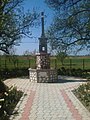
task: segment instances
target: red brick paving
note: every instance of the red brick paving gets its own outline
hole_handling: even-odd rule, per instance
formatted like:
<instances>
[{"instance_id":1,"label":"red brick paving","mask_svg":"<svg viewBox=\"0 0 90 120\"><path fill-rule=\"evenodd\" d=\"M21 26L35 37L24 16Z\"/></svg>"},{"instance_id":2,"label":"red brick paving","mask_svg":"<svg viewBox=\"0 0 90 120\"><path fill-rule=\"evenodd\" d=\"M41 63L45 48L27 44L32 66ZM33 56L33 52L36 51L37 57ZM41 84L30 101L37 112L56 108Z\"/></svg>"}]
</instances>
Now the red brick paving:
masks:
<instances>
[{"instance_id":1,"label":"red brick paving","mask_svg":"<svg viewBox=\"0 0 90 120\"><path fill-rule=\"evenodd\" d=\"M75 120L82 120L82 118L78 111L73 104L73 103L70 99L68 95L66 94L65 90L60 90L61 93L69 109L72 114L73 118L75 118Z\"/></svg>"},{"instance_id":2,"label":"red brick paving","mask_svg":"<svg viewBox=\"0 0 90 120\"><path fill-rule=\"evenodd\" d=\"M35 91L30 91L30 94L24 109L24 113L23 111L22 116L20 119L21 120L29 120L30 111L31 109L34 98L35 94Z\"/></svg>"}]
</instances>

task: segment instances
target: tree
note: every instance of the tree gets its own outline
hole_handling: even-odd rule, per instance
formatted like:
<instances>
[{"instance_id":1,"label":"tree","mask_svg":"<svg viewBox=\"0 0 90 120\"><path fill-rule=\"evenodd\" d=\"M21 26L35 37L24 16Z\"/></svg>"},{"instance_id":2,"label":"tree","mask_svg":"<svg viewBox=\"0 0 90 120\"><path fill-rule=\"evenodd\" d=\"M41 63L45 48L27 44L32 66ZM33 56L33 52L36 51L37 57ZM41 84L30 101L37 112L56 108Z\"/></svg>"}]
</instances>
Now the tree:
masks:
<instances>
[{"instance_id":1,"label":"tree","mask_svg":"<svg viewBox=\"0 0 90 120\"><path fill-rule=\"evenodd\" d=\"M31 52L28 51L30 50L26 50L24 53L24 57L25 55L29 63L29 67L31 67L31 63L30 60L31 56Z\"/></svg>"},{"instance_id":2,"label":"tree","mask_svg":"<svg viewBox=\"0 0 90 120\"><path fill-rule=\"evenodd\" d=\"M31 56L31 52L29 50L25 50L23 54L23 55L27 56Z\"/></svg>"},{"instance_id":3,"label":"tree","mask_svg":"<svg viewBox=\"0 0 90 120\"><path fill-rule=\"evenodd\" d=\"M45 0L49 7L53 8L56 13L56 16L55 14L53 22L50 26L47 32L48 38L49 38L49 42L52 48L52 49L57 50L61 49L69 51L69 52L78 50L87 49L89 50L90 48L90 1L88 0Z\"/></svg>"},{"instance_id":4,"label":"tree","mask_svg":"<svg viewBox=\"0 0 90 120\"><path fill-rule=\"evenodd\" d=\"M15 49L14 47L9 50L9 52L10 50L9 55L7 55L9 58L9 62L12 62L14 66L14 68L18 67L18 56L16 54L16 47Z\"/></svg>"},{"instance_id":5,"label":"tree","mask_svg":"<svg viewBox=\"0 0 90 120\"><path fill-rule=\"evenodd\" d=\"M25 0L0 0L0 50L6 53L9 53L9 47L14 46L12 45L17 45L20 41L23 36L30 36L31 34L30 26L31 27L33 27L36 23L37 17L38 19L38 14L33 10L32 14L30 11L24 12L24 8L22 6L22 2Z\"/></svg>"},{"instance_id":6,"label":"tree","mask_svg":"<svg viewBox=\"0 0 90 120\"><path fill-rule=\"evenodd\" d=\"M62 64L62 66L65 59L67 56L68 55L64 52L58 52L57 55L57 59L61 61Z\"/></svg>"}]
</instances>

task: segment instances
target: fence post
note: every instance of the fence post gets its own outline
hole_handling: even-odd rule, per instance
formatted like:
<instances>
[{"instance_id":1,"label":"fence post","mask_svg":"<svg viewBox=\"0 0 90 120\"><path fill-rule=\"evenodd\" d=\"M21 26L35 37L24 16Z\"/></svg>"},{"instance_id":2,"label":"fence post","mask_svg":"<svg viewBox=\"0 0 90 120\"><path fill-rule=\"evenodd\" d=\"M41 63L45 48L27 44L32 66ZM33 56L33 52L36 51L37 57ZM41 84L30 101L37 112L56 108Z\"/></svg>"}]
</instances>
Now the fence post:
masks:
<instances>
[{"instance_id":1,"label":"fence post","mask_svg":"<svg viewBox=\"0 0 90 120\"><path fill-rule=\"evenodd\" d=\"M5 70L7 68L7 64L6 55L5 56L5 62L4 66L5 64Z\"/></svg>"},{"instance_id":2,"label":"fence post","mask_svg":"<svg viewBox=\"0 0 90 120\"><path fill-rule=\"evenodd\" d=\"M19 62L17 58L17 68L20 68L18 66Z\"/></svg>"},{"instance_id":3,"label":"fence post","mask_svg":"<svg viewBox=\"0 0 90 120\"><path fill-rule=\"evenodd\" d=\"M83 58L83 71L85 68L85 60Z\"/></svg>"},{"instance_id":4,"label":"fence post","mask_svg":"<svg viewBox=\"0 0 90 120\"><path fill-rule=\"evenodd\" d=\"M55 69L57 69L57 59L55 57Z\"/></svg>"},{"instance_id":5,"label":"fence post","mask_svg":"<svg viewBox=\"0 0 90 120\"><path fill-rule=\"evenodd\" d=\"M37 60L36 62L36 56L34 56L35 61L34 66L35 70L36 68L36 64Z\"/></svg>"},{"instance_id":6,"label":"fence post","mask_svg":"<svg viewBox=\"0 0 90 120\"><path fill-rule=\"evenodd\" d=\"M31 66L31 62L29 58L29 69Z\"/></svg>"},{"instance_id":7,"label":"fence post","mask_svg":"<svg viewBox=\"0 0 90 120\"><path fill-rule=\"evenodd\" d=\"M0 69L1 67L1 55L0 57Z\"/></svg>"},{"instance_id":8,"label":"fence post","mask_svg":"<svg viewBox=\"0 0 90 120\"><path fill-rule=\"evenodd\" d=\"M70 69L72 69L72 60L70 58Z\"/></svg>"}]
</instances>

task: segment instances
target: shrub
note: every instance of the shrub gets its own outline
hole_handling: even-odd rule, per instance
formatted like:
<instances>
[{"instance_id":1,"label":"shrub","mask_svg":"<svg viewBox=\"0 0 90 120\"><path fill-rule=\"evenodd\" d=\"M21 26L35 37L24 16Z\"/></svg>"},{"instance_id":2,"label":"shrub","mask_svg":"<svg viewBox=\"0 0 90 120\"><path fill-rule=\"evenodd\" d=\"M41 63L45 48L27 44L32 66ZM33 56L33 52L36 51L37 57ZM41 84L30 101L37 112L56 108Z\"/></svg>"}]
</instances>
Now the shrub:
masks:
<instances>
[{"instance_id":1,"label":"shrub","mask_svg":"<svg viewBox=\"0 0 90 120\"><path fill-rule=\"evenodd\" d=\"M0 120L9 120L9 115L11 115L12 114L14 109L21 97L23 93L21 91L17 91L17 88L15 87L8 88L2 81L0 81L0 90L1 88L0 95ZM1 86L4 86L4 88L2 87Z\"/></svg>"}]
</instances>

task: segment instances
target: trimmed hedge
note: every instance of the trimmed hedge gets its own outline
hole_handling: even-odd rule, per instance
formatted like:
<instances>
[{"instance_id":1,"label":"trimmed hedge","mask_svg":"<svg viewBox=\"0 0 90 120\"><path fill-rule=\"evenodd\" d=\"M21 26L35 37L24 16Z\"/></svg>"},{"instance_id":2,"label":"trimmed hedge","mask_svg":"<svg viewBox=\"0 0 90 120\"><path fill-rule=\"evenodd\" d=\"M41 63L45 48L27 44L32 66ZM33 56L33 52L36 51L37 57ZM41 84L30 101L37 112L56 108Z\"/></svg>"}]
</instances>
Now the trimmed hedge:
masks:
<instances>
[{"instance_id":1,"label":"trimmed hedge","mask_svg":"<svg viewBox=\"0 0 90 120\"><path fill-rule=\"evenodd\" d=\"M3 79L12 78L18 77L29 76L29 73L28 68L16 68L14 69L1 69L0 72L0 77L3 81ZM90 69L86 70L78 69L68 69L67 67L67 69L63 67L59 69L58 70L58 75L63 75L67 76L65 75L70 76L81 77L86 78L90 78Z\"/></svg>"},{"instance_id":2,"label":"trimmed hedge","mask_svg":"<svg viewBox=\"0 0 90 120\"><path fill-rule=\"evenodd\" d=\"M78 69L67 69L63 67L60 69L58 69L58 75L65 75L70 76L81 77L86 78L90 76L90 69L86 70Z\"/></svg>"},{"instance_id":3,"label":"trimmed hedge","mask_svg":"<svg viewBox=\"0 0 90 120\"><path fill-rule=\"evenodd\" d=\"M16 68L14 69L1 69L0 72L0 78L2 79L13 78L17 77L28 76L28 72L29 73L27 68Z\"/></svg>"}]
</instances>

